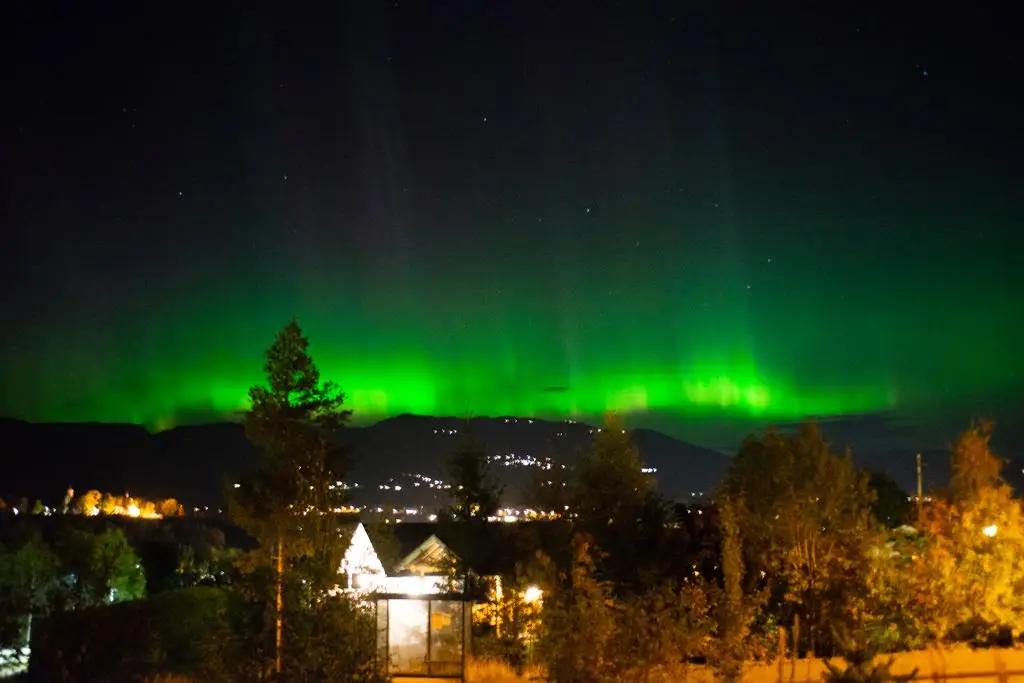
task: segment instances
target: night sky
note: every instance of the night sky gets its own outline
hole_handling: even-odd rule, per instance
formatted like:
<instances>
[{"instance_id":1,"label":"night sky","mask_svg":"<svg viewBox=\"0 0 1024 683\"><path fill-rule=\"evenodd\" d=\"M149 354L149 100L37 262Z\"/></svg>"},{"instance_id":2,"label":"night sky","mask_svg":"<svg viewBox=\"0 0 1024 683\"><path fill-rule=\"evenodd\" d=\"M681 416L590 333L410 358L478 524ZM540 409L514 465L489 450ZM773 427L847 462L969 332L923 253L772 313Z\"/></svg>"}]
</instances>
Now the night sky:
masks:
<instances>
[{"instance_id":1,"label":"night sky","mask_svg":"<svg viewBox=\"0 0 1024 683\"><path fill-rule=\"evenodd\" d=\"M704 444L734 443L750 425L792 422L811 415L918 435L935 427L943 439L979 413L1018 423L1024 374L1023 53L1010 17L971 4L753 3L334 2L306 12L285 3L3 2L0 31L5 68L0 135L1 249L0 414L35 420L138 422L155 429L222 418L244 408L247 387L261 378L262 351L293 315L302 323L324 375L340 383L361 422L401 413L591 417L607 410Z\"/></svg>"}]
</instances>

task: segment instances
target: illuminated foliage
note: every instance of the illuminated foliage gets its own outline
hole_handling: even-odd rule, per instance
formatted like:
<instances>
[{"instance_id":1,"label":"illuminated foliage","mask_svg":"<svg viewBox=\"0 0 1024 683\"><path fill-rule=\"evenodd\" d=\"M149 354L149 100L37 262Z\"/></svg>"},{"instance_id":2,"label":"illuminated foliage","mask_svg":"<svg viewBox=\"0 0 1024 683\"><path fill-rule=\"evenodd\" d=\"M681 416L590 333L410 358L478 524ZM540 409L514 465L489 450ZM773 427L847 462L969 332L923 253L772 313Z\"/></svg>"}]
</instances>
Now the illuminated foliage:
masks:
<instances>
[{"instance_id":1,"label":"illuminated foliage","mask_svg":"<svg viewBox=\"0 0 1024 683\"><path fill-rule=\"evenodd\" d=\"M88 490L77 498L75 502L75 509L78 513L88 515L95 514L99 509L102 498L102 494L96 490Z\"/></svg>"},{"instance_id":2,"label":"illuminated foliage","mask_svg":"<svg viewBox=\"0 0 1024 683\"><path fill-rule=\"evenodd\" d=\"M920 534L898 535L873 559L872 582L877 639L902 646L916 646L942 638L990 640L1003 630L1014 636L1024 632L1024 512L1009 487L999 480L1002 463L988 448L993 424L985 421L973 424L953 444L951 462L950 501L938 500L926 507L919 522Z\"/></svg>"},{"instance_id":3,"label":"illuminated foliage","mask_svg":"<svg viewBox=\"0 0 1024 683\"><path fill-rule=\"evenodd\" d=\"M105 515L116 515L148 519L157 519L163 516L157 509L157 503L127 496L116 496L109 494L102 494L95 490L89 490L79 496L74 503L74 512L88 516L100 514Z\"/></svg>"},{"instance_id":4,"label":"illuminated foliage","mask_svg":"<svg viewBox=\"0 0 1024 683\"><path fill-rule=\"evenodd\" d=\"M746 658L745 642L749 634L749 621L752 615L745 602L743 593L744 571L741 533L738 520L742 515L742 501L723 496L718 502L719 524L722 538L721 545L722 591L718 612L718 632L721 643L711 659L722 679L730 682L740 680L743 662Z\"/></svg>"},{"instance_id":5,"label":"illuminated foliage","mask_svg":"<svg viewBox=\"0 0 1024 683\"><path fill-rule=\"evenodd\" d=\"M995 424L989 420L978 420L957 438L951 452L951 471L950 494L954 503L976 499L984 491L997 485L999 481L1003 465L1001 460L992 454L989 444Z\"/></svg>"},{"instance_id":6,"label":"illuminated foliage","mask_svg":"<svg viewBox=\"0 0 1024 683\"><path fill-rule=\"evenodd\" d=\"M948 586L951 592L948 598L959 608L958 623L969 625L981 634L1001 628L1007 628L1016 636L1024 631L1024 518L1019 501L1015 500L1009 487L997 483L976 491L971 499L961 500L953 510L947 532L949 552L957 564Z\"/></svg>"},{"instance_id":7,"label":"illuminated foliage","mask_svg":"<svg viewBox=\"0 0 1024 683\"><path fill-rule=\"evenodd\" d=\"M108 493L104 493L100 499L99 510L101 514L112 515L117 513L118 503L117 499L112 495Z\"/></svg>"},{"instance_id":8,"label":"illuminated foliage","mask_svg":"<svg viewBox=\"0 0 1024 683\"><path fill-rule=\"evenodd\" d=\"M947 541L941 535L919 534L913 530L897 530L887 541L872 553L868 576L870 614L867 619L866 629L869 640L884 651L920 648L945 636L958 620L957 598L950 602L950 587L956 583L956 560ZM948 506L932 506L930 513L948 515Z\"/></svg>"},{"instance_id":9,"label":"illuminated foliage","mask_svg":"<svg viewBox=\"0 0 1024 683\"><path fill-rule=\"evenodd\" d=\"M601 683L616 680L614 663L611 656L615 644L616 624L610 585L597 579L589 542L578 535L573 541L570 571L561 574L556 581L557 587L546 604L542 614L543 635L539 651L542 661L546 664L549 678L556 683Z\"/></svg>"},{"instance_id":10,"label":"illuminated foliage","mask_svg":"<svg viewBox=\"0 0 1024 683\"><path fill-rule=\"evenodd\" d=\"M165 517L179 516L182 512L182 508L175 498L169 498L160 502L159 507L159 514Z\"/></svg>"},{"instance_id":11,"label":"illuminated foliage","mask_svg":"<svg viewBox=\"0 0 1024 683\"><path fill-rule=\"evenodd\" d=\"M517 565L511 576L503 577L492 585L488 601L478 603L473 607L474 630L473 657L499 659L519 672L524 669L531 649L535 646L540 635L542 614L546 597L553 587L545 581L546 560Z\"/></svg>"},{"instance_id":12,"label":"illuminated foliage","mask_svg":"<svg viewBox=\"0 0 1024 683\"><path fill-rule=\"evenodd\" d=\"M795 436L770 431L760 438L746 440L734 460L722 488L725 495L744 498L746 504L739 520L744 533L744 554L752 570L761 572L776 596L770 607L785 622L799 615L807 651L832 651L837 645L836 627L849 623L850 615L858 613L867 591L866 579L869 551L878 539L870 508L874 497L865 475L854 468L849 455L834 455L815 424L804 424Z\"/></svg>"},{"instance_id":13,"label":"illuminated foliage","mask_svg":"<svg viewBox=\"0 0 1024 683\"><path fill-rule=\"evenodd\" d=\"M622 600L614 611L617 621L617 629L610 656L615 674L612 680L618 681L655 682L673 683L685 679L688 662L695 657L714 658L712 643L713 619L707 593L700 584L693 583L679 587L667 583Z\"/></svg>"}]
</instances>

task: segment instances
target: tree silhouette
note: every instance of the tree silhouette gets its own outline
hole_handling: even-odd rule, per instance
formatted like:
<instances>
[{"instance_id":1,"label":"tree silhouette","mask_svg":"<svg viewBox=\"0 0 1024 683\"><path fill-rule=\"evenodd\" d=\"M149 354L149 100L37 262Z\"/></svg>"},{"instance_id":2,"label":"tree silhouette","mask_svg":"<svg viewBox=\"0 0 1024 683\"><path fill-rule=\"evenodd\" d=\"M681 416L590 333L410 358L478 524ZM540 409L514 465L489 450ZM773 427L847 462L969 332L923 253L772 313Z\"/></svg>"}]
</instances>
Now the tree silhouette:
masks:
<instances>
[{"instance_id":1,"label":"tree silhouette","mask_svg":"<svg viewBox=\"0 0 1024 683\"><path fill-rule=\"evenodd\" d=\"M994 428L994 421L983 419L971 423L970 427L959 436L951 450L951 470L950 493L954 503L976 497L984 489L993 487L999 482L1004 462L991 452L989 444Z\"/></svg>"},{"instance_id":2,"label":"tree silhouette","mask_svg":"<svg viewBox=\"0 0 1024 683\"><path fill-rule=\"evenodd\" d=\"M594 434L590 448L583 453L569 480L569 514L575 531L587 535L600 551L600 559L595 562L602 579L612 581L617 592L641 591L657 585L665 569L666 551L670 541L670 532L667 526L668 512L662 500L657 497L654 478L643 472L643 462L627 431L615 415L608 415L602 428Z\"/></svg>"},{"instance_id":3,"label":"tree silhouette","mask_svg":"<svg viewBox=\"0 0 1024 683\"><path fill-rule=\"evenodd\" d=\"M889 528L893 528L906 522L911 508L908 492L901 488L897 482L884 472L872 471L868 472L869 480L869 486L875 491L875 500L872 506L872 513L879 524Z\"/></svg>"},{"instance_id":4,"label":"tree silhouette","mask_svg":"<svg viewBox=\"0 0 1024 683\"><path fill-rule=\"evenodd\" d=\"M572 511L583 523L599 527L611 524L634 522L638 512L654 491L654 479L642 471L642 461L637 450L618 417L614 415L608 415L603 426L594 436L590 449L583 454L575 473L571 501Z\"/></svg>"},{"instance_id":5,"label":"tree silhouette","mask_svg":"<svg viewBox=\"0 0 1024 683\"><path fill-rule=\"evenodd\" d=\"M275 669L279 675L282 667L285 572L301 566L306 575L302 584L314 592L327 589L340 559L339 538L334 510L340 506L343 488L335 484L342 478L345 464L344 452L336 443L333 431L347 423L352 411L343 409L344 395L332 382L321 382L319 370L308 352L309 343L294 319L278 333L265 358L266 384L252 387L249 393L251 406L245 417L245 435L264 455L256 472L228 491L231 518L260 541L260 552L255 559L257 565L270 566L274 577Z\"/></svg>"},{"instance_id":6,"label":"tree silhouette","mask_svg":"<svg viewBox=\"0 0 1024 683\"><path fill-rule=\"evenodd\" d=\"M60 577L58 560L36 529L31 529L19 538L7 539L8 545L0 544L0 603L5 607L0 612L0 643L30 643L33 617L46 615L52 606Z\"/></svg>"},{"instance_id":7,"label":"tree silhouette","mask_svg":"<svg viewBox=\"0 0 1024 683\"><path fill-rule=\"evenodd\" d=\"M494 475L488 461L484 448L467 435L462 437L460 444L447 460L446 469L450 491L451 504L444 512L446 516L462 522L473 520L486 520L495 515L500 505L500 499L503 489Z\"/></svg>"}]
</instances>

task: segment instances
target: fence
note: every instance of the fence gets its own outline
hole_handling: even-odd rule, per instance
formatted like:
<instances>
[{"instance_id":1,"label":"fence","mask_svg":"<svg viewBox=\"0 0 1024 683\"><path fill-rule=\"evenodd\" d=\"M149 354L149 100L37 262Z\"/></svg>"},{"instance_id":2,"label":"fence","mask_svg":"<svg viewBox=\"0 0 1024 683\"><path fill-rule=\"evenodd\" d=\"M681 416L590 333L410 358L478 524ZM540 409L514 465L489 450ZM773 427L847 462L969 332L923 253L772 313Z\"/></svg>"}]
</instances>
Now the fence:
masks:
<instances>
[{"instance_id":1,"label":"fence","mask_svg":"<svg viewBox=\"0 0 1024 683\"><path fill-rule=\"evenodd\" d=\"M1024 683L1024 649L973 649L959 647L951 649L932 648L892 655L891 673L895 676L905 675L917 670L917 681L969 681L1009 683ZM800 660L786 660L749 666L744 670L743 683L820 683L827 670L824 659L804 659ZM831 663L841 670L844 665L843 660L835 659ZM887 662L890 656L879 656L878 661Z\"/></svg>"},{"instance_id":2,"label":"fence","mask_svg":"<svg viewBox=\"0 0 1024 683\"><path fill-rule=\"evenodd\" d=\"M964 647L947 649L931 649L893 654L890 672L897 676L917 671L916 681L947 681L987 683L1024 683L1024 649L997 649L975 650ZM821 683L827 670L824 659L786 659L745 666L742 678L743 683ZM492 660L469 660L467 670L467 683L525 683L545 681L542 670L533 670L520 677L516 675L502 663ZM670 681L674 683L715 683L715 678L710 668L700 665L690 665L680 672L651 672L650 683ZM842 671L845 666L842 659L834 659L830 662ZM887 662L891 656L879 656L878 661Z\"/></svg>"}]
</instances>

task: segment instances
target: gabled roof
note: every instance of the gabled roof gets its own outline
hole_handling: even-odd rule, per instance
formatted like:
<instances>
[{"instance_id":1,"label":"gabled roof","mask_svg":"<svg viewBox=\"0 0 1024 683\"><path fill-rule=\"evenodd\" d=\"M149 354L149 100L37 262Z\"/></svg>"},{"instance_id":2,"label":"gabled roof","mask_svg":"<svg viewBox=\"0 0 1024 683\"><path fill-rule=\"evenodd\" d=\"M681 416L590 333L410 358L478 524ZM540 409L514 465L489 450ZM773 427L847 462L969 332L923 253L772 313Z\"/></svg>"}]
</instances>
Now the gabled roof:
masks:
<instances>
[{"instance_id":1,"label":"gabled roof","mask_svg":"<svg viewBox=\"0 0 1024 683\"><path fill-rule=\"evenodd\" d=\"M535 558L538 549L552 556L564 551L568 544L568 536L564 525L557 522L489 523L484 528L461 527L457 524L442 524L427 522L406 522L395 524L367 524L366 530L388 575L395 575L415 561L415 554L446 552L449 558L469 558L473 572L481 576L514 573L517 564L526 564ZM440 556L424 556L421 562L438 561Z\"/></svg>"},{"instance_id":2,"label":"gabled roof","mask_svg":"<svg viewBox=\"0 0 1024 683\"><path fill-rule=\"evenodd\" d=\"M404 522L387 526L388 530L397 543L400 558L403 559L416 550L432 536L437 536L441 531L441 526L433 522Z\"/></svg>"},{"instance_id":3,"label":"gabled roof","mask_svg":"<svg viewBox=\"0 0 1024 683\"><path fill-rule=\"evenodd\" d=\"M395 569L396 574L408 573L412 574L429 575L446 573L447 569L457 558L443 541L436 534L432 534L398 563Z\"/></svg>"},{"instance_id":4,"label":"gabled roof","mask_svg":"<svg viewBox=\"0 0 1024 683\"><path fill-rule=\"evenodd\" d=\"M429 538L436 529L436 524L422 523L385 524L376 522L366 524L365 528L374 547L388 575L394 575L399 564Z\"/></svg>"}]
</instances>

